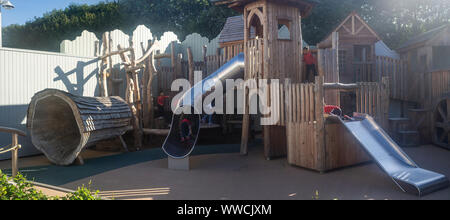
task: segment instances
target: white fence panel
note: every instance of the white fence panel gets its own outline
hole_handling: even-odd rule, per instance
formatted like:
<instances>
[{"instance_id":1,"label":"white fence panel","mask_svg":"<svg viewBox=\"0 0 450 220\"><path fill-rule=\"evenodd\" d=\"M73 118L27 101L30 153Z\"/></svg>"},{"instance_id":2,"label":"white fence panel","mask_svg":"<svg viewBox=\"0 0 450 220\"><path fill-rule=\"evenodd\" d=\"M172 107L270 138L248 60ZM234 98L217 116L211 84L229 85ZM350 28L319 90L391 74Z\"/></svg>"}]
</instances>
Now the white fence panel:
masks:
<instances>
[{"instance_id":1,"label":"white fence panel","mask_svg":"<svg viewBox=\"0 0 450 220\"><path fill-rule=\"evenodd\" d=\"M59 89L83 96L95 96L97 93L97 78L98 64L97 59L89 57L85 57L54 53L6 48L0 48L0 126L16 128L26 131L26 114L28 105L32 97L35 93L48 88L52 88ZM20 138L20 143L23 147L20 151L20 156L34 155L39 153L32 145L29 137L25 138ZM0 146L5 146L11 143L11 139L10 135L0 133ZM0 160L10 158L10 154L1 154Z\"/></svg>"}]
</instances>

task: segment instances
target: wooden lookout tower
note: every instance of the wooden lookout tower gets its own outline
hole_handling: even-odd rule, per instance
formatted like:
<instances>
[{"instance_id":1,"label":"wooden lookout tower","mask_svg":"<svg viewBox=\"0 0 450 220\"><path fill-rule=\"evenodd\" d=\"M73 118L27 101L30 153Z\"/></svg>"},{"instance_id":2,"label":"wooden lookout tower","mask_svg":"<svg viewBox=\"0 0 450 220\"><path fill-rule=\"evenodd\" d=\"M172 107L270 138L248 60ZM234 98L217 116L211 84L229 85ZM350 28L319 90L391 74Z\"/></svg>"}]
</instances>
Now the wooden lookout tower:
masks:
<instances>
[{"instance_id":1,"label":"wooden lookout tower","mask_svg":"<svg viewBox=\"0 0 450 220\"><path fill-rule=\"evenodd\" d=\"M286 78L294 82L300 82L303 77L301 69L302 65L302 40L301 19L310 13L314 5L311 1L301 0L215 0L215 4L225 5L242 13L244 20L244 32L245 76L246 79L279 79L282 84ZM263 126L264 140L265 158L281 157L286 155L286 131L285 127L279 126ZM241 153L246 154L247 150L249 119L249 115L247 111L243 120L243 127L242 146ZM282 28L288 28L289 35L280 36L278 31ZM251 33L255 33L255 38L251 37Z\"/></svg>"}]
</instances>

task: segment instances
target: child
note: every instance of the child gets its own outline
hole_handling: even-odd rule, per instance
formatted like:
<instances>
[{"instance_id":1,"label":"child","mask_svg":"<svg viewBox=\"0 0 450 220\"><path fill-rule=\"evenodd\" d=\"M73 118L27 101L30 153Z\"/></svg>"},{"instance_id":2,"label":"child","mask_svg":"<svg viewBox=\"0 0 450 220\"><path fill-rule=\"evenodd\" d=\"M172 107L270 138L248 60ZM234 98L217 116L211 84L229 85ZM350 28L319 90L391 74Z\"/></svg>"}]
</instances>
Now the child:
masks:
<instances>
[{"instance_id":1,"label":"child","mask_svg":"<svg viewBox=\"0 0 450 220\"><path fill-rule=\"evenodd\" d=\"M169 96L165 96L163 91L160 91L160 93L158 97L157 98L157 106L158 112L157 117L164 117L166 115L165 112L164 108L165 102L166 99L170 97Z\"/></svg>"},{"instance_id":2,"label":"child","mask_svg":"<svg viewBox=\"0 0 450 220\"><path fill-rule=\"evenodd\" d=\"M306 69L306 80L309 82L314 82L314 77L317 76L316 67L316 58L313 56L308 47L304 47L303 50L303 61L305 65Z\"/></svg>"},{"instance_id":3,"label":"child","mask_svg":"<svg viewBox=\"0 0 450 220\"><path fill-rule=\"evenodd\" d=\"M192 135L192 124L190 120L182 116L181 119L182 119L180 123L180 130L181 142L184 142L190 140Z\"/></svg>"},{"instance_id":4,"label":"child","mask_svg":"<svg viewBox=\"0 0 450 220\"><path fill-rule=\"evenodd\" d=\"M331 105L325 105L324 110L325 113L328 114L338 116L342 116L342 111L340 107L339 106Z\"/></svg>"},{"instance_id":5,"label":"child","mask_svg":"<svg viewBox=\"0 0 450 220\"><path fill-rule=\"evenodd\" d=\"M343 111L342 110L339 106L331 105L325 105L324 110L325 113L327 114L334 115L339 117L343 120L353 120L352 118L346 115L343 115Z\"/></svg>"},{"instance_id":6,"label":"child","mask_svg":"<svg viewBox=\"0 0 450 220\"><path fill-rule=\"evenodd\" d=\"M213 114L205 114L202 118L201 122L203 123L207 123L205 122L208 121L208 124L211 125L213 124L212 120ZM207 108L211 111L213 111L214 103L215 100L212 101L214 102L212 102L205 107Z\"/></svg>"}]
</instances>

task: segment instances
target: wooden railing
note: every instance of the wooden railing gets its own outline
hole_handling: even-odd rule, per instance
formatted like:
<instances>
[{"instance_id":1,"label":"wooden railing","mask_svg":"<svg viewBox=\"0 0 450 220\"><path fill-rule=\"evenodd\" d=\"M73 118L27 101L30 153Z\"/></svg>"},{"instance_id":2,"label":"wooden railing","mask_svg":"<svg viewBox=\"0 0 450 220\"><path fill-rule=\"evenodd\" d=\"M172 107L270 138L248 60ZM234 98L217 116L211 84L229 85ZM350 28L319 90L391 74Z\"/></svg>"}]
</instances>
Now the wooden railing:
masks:
<instances>
[{"instance_id":1,"label":"wooden railing","mask_svg":"<svg viewBox=\"0 0 450 220\"><path fill-rule=\"evenodd\" d=\"M450 93L450 70L439 70L441 71L437 71L426 73L424 75L424 97L423 102L422 100L424 106L430 106L434 105L437 100L441 98L444 94Z\"/></svg>"},{"instance_id":2,"label":"wooden railing","mask_svg":"<svg viewBox=\"0 0 450 220\"><path fill-rule=\"evenodd\" d=\"M380 83L376 82L363 82L357 83L358 87L355 91L357 96L356 100L357 112L366 114L370 115L379 123L381 127L386 128L388 127L388 123L389 97L389 77L383 77Z\"/></svg>"},{"instance_id":3,"label":"wooden railing","mask_svg":"<svg viewBox=\"0 0 450 220\"><path fill-rule=\"evenodd\" d=\"M16 176L18 172L18 152L21 147L18 142L18 136L26 136L26 133L22 131L16 129L3 127L0 127L0 132L8 133L12 135L12 143L6 147L2 148L0 148L0 154L11 152L12 154L11 160L12 162L12 177Z\"/></svg>"},{"instance_id":4,"label":"wooden railing","mask_svg":"<svg viewBox=\"0 0 450 220\"><path fill-rule=\"evenodd\" d=\"M263 39L252 39L254 40L249 40L247 44L247 48L249 56L247 57L246 58L247 65L246 66L247 69L246 74L246 78L262 79L264 78L263 73Z\"/></svg>"},{"instance_id":5,"label":"wooden railing","mask_svg":"<svg viewBox=\"0 0 450 220\"><path fill-rule=\"evenodd\" d=\"M327 125L326 117L324 115L324 95L325 91L352 91L357 94L356 104L358 112L371 115L381 127L386 128L387 125L389 100L389 82L388 77L383 77L381 82L364 82L348 84L334 83L324 83L324 78L320 76L315 78L315 83L293 83L286 81L277 86L271 85L268 105L273 110L270 114L270 119L280 119L273 125L286 127L286 130L288 163L321 171L337 167L346 164L326 157L340 158L341 154L336 151L331 143L334 141L342 141L342 137L336 133L337 131L345 133L340 128L335 125ZM359 154L362 152L349 150L348 156L353 158L352 161L360 161L363 157ZM326 134L326 130L334 134ZM328 146L323 142L328 141Z\"/></svg>"},{"instance_id":6,"label":"wooden railing","mask_svg":"<svg viewBox=\"0 0 450 220\"><path fill-rule=\"evenodd\" d=\"M379 77L375 71L374 70L374 63L372 62L358 62L360 63L355 62L354 64L353 62L353 82L375 82L379 81Z\"/></svg>"},{"instance_id":7,"label":"wooden railing","mask_svg":"<svg viewBox=\"0 0 450 220\"><path fill-rule=\"evenodd\" d=\"M227 62L228 61L230 60L237 55L242 52L244 52L244 45L242 44L237 44L233 45L227 46L222 49L224 51L222 52Z\"/></svg>"},{"instance_id":8,"label":"wooden railing","mask_svg":"<svg viewBox=\"0 0 450 220\"><path fill-rule=\"evenodd\" d=\"M396 59L388 57L377 56L376 61L377 59L376 67L379 76L388 76L390 79L390 97L394 99L403 100L409 100L411 96L416 96L417 87L415 88L411 88L415 82L413 82L407 74L407 66L405 62L400 60L401 59Z\"/></svg>"},{"instance_id":9,"label":"wooden railing","mask_svg":"<svg viewBox=\"0 0 450 220\"><path fill-rule=\"evenodd\" d=\"M394 99L418 103L425 107L433 104L433 100L441 96L445 93L450 91L450 70L443 70L421 73L414 70L408 71L407 64L405 61L391 58L377 56L377 70L378 74L389 77L390 97Z\"/></svg>"}]
</instances>

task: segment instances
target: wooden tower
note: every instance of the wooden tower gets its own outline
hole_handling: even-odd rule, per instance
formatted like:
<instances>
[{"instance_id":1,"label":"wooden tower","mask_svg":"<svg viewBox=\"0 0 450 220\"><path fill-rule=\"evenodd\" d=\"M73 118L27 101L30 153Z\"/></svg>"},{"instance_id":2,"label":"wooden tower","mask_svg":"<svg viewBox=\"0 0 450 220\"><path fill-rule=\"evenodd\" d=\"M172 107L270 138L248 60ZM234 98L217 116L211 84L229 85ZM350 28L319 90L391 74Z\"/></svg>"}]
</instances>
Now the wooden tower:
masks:
<instances>
[{"instance_id":1,"label":"wooden tower","mask_svg":"<svg viewBox=\"0 0 450 220\"><path fill-rule=\"evenodd\" d=\"M245 75L245 79L279 79L282 83L285 79L289 79L293 82L299 82L303 79L302 70L302 40L301 19L309 14L314 5L312 2L303 0L217 0L216 4L225 4L234 9L243 13L244 19L244 48L246 68ZM286 131L285 127L279 126L264 126L264 146L266 159L272 158L286 155ZM249 115L246 111L243 122L243 129L241 153L246 154L247 150L249 119ZM288 28L289 35L280 36L279 33L281 28ZM255 33L255 38L251 37L250 33Z\"/></svg>"}]
</instances>

